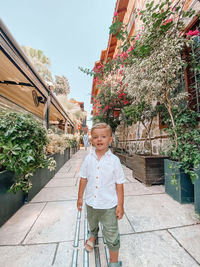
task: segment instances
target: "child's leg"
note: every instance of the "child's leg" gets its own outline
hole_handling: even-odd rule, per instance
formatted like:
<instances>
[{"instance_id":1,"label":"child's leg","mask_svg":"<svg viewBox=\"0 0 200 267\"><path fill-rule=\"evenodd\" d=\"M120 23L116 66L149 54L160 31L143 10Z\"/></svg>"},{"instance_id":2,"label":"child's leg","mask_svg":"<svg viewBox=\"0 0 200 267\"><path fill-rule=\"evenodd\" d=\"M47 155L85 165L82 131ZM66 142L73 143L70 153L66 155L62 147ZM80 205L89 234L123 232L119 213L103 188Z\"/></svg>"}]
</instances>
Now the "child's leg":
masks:
<instances>
[{"instance_id":1,"label":"child's leg","mask_svg":"<svg viewBox=\"0 0 200 267\"><path fill-rule=\"evenodd\" d=\"M120 250L116 251L109 250L110 260L110 262L118 262L118 259L119 251Z\"/></svg>"},{"instance_id":2,"label":"child's leg","mask_svg":"<svg viewBox=\"0 0 200 267\"><path fill-rule=\"evenodd\" d=\"M96 209L94 209L91 207L87 205L86 204L87 210L87 217L89 225L90 231L90 236L89 240L92 242L94 242L98 235L99 227L99 217L97 213L98 213Z\"/></svg>"},{"instance_id":3,"label":"child's leg","mask_svg":"<svg viewBox=\"0 0 200 267\"><path fill-rule=\"evenodd\" d=\"M116 207L112 208L104 211L106 212L101 216L100 220L103 225L103 229L102 231L103 235L106 240L109 251L110 257L110 263L114 263L118 262L118 257L120 245L120 240L118 226L118 221L115 214L116 211Z\"/></svg>"}]
</instances>

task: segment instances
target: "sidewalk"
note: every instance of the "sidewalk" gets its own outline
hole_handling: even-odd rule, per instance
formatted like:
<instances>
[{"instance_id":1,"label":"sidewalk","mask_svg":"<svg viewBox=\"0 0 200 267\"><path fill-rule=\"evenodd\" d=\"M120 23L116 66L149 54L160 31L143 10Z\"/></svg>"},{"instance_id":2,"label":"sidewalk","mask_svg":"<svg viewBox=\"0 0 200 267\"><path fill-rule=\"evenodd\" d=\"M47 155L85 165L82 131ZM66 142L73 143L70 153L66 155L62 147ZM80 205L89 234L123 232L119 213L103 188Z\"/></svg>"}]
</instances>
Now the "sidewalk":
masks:
<instances>
[{"instance_id":1,"label":"sidewalk","mask_svg":"<svg viewBox=\"0 0 200 267\"><path fill-rule=\"evenodd\" d=\"M83 250L84 239L87 235L87 227L85 209L83 209L82 214L78 213L76 207L76 202L79 178L78 175L81 164L87 152L83 150L79 150L60 170L48 184L33 198L31 202L25 205L11 218L0 229L0 267L77 267L107 267L107 252L106 247L100 233L99 242L94 251L94 253L88 254ZM119 223L121 238L120 260L123 260L123 267L193 267L200 266L200 224L194 212L194 206L189 204L181 205L165 194L163 186L156 186L146 187L138 181L132 178L132 174L131 170L123 166L127 179L125 186L125 216Z\"/></svg>"}]
</instances>

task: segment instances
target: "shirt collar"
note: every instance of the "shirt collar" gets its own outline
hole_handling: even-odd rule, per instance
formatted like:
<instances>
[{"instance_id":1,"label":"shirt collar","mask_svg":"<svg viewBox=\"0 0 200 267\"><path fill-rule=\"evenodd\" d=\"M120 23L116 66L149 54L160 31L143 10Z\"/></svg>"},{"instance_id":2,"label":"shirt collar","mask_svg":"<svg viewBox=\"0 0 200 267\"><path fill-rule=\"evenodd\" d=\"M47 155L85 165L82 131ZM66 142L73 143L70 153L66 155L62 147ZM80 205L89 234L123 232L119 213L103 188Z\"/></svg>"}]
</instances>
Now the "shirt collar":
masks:
<instances>
[{"instance_id":1,"label":"shirt collar","mask_svg":"<svg viewBox=\"0 0 200 267\"><path fill-rule=\"evenodd\" d=\"M108 151L101 157L106 156L108 155L109 157L112 153L110 149L108 149ZM97 160L96 149L94 148L91 153Z\"/></svg>"}]
</instances>

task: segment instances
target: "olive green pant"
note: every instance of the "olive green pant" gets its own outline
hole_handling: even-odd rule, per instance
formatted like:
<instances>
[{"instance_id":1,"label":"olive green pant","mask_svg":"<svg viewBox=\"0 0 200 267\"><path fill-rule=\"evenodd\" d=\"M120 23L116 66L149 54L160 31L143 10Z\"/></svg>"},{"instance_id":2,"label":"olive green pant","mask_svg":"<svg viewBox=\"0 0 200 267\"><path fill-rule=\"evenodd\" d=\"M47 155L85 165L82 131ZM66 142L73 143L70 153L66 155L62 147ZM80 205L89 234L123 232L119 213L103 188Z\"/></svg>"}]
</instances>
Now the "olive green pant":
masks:
<instances>
[{"instance_id":1,"label":"olive green pant","mask_svg":"<svg viewBox=\"0 0 200 267\"><path fill-rule=\"evenodd\" d=\"M109 209L94 209L90 206L86 205L87 209L87 217L90 229L90 237L92 236L96 238L97 238L99 229L99 221L103 226L102 233L104 238L105 238L109 250L114 251L118 251L120 247L120 240L118 226L118 221L116 215L116 207Z\"/></svg>"}]
</instances>

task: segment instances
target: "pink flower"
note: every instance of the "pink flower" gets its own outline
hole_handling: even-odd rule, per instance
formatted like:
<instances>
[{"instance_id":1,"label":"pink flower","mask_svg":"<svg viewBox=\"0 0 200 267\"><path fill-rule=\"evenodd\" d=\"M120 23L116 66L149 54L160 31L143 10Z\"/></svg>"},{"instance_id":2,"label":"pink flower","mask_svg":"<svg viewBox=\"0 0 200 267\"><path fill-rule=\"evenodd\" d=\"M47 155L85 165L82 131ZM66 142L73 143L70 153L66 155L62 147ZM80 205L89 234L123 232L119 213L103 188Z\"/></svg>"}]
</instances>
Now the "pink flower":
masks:
<instances>
[{"instance_id":1,"label":"pink flower","mask_svg":"<svg viewBox=\"0 0 200 267\"><path fill-rule=\"evenodd\" d=\"M174 9L171 5L170 10L172 10L174 13L176 10L175 6Z\"/></svg>"},{"instance_id":2,"label":"pink flower","mask_svg":"<svg viewBox=\"0 0 200 267\"><path fill-rule=\"evenodd\" d=\"M118 14L117 12L114 12L114 13L115 18Z\"/></svg>"},{"instance_id":3,"label":"pink flower","mask_svg":"<svg viewBox=\"0 0 200 267\"><path fill-rule=\"evenodd\" d=\"M185 34L188 36L196 36L200 33L199 32L198 30L193 31L191 30L187 33Z\"/></svg>"},{"instance_id":4,"label":"pink flower","mask_svg":"<svg viewBox=\"0 0 200 267\"><path fill-rule=\"evenodd\" d=\"M118 58L118 54L117 53L114 57L114 59L117 59Z\"/></svg>"},{"instance_id":5,"label":"pink flower","mask_svg":"<svg viewBox=\"0 0 200 267\"><path fill-rule=\"evenodd\" d=\"M121 59L124 59L128 57L128 53L126 52L122 52L120 55Z\"/></svg>"},{"instance_id":6,"label":"pink flower","mask_svg":"<svg viewBox=\"0 0 200 267\"><path fill-rule=\"evenodd\" d=\"M100 82L98 78L99 77L95 77L93 81L95 82L93 83L99 83Z\"/></svg>"},{"instance_id":7,"label":"pink flower","mask_svg":"<svg viewBox=\"0 0 200 267\"><path fill-rule=\"evenodd\" d=\"M134 48L132 45L127 51L127 52L131 52Z\"/></svg>"},{"instance_id":8,"label":"pink flower","mask_svg":"<svg viewBox=\"0 0 200 267\"><path fill-rule=\"evenodd\" d=\"M165 25L172 22L173 21L172 17L171 19L168 19L161 24L164 25Z\"/></svg>"},{"instance_id":9,"label":"pink flower","mask_svg":"<svg viewBox=\"0 0 200 267\"><path fill-rule=\"evenodd\" d=\"M134 39L137 40L140 38L141 34L138 34L136 38Z\"/></svg>"}]
</instances>

